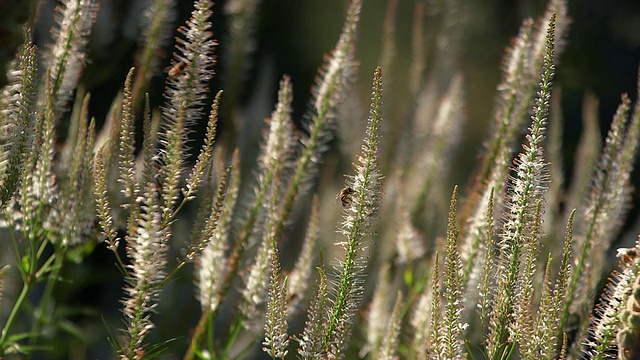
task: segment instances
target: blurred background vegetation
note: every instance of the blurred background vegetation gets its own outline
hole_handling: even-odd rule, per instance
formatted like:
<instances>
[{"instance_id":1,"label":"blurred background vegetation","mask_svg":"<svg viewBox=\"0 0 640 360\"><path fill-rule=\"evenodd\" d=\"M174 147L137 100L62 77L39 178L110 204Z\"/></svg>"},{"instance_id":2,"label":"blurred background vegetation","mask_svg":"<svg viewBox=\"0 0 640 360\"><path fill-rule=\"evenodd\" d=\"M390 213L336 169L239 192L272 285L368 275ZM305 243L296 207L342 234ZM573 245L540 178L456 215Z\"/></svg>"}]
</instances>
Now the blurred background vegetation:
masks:
<instances>
[{"instance_id":1,"label":"blurred background vegetation","mask_svg":"<svg viewBox=\"0 0 640 360\"><path fill-rule=\"evenodd\" d=\"M401 126L414 103L409 91L408 67L411 59L411 34L417 2L424 2L427 51L427 75L431 69L446 69L450 74L430 74L447 78L459 70L464 75L467 119L460 148L456 150L452 184L468 185L479 158L483 143L490 131L489 127L504 50L525 17L542 15L547 2L538 0L458 0L461 9L447 29L452 36L440 48L448 56L433 57L437 35L445 25L440 12L446 0L397 0L395 48L390 68L384 68L386 135L401 134ZM242 147L246 175L251 175L250 160L255 154L264 118L268 117L275 101L278 81L284 73L291 75L294 87L294 120L299 122L309 103L309 92L324 55L333 47L341 29L347 4L345 0L261 0L258 5L255 27L255 48L242 66L244 83L237 85L227 83L233 67L228 40L230 24L222 12L227 1L216 1L213 28L219 43L217 75L211 86L213 95L219 88L232 93L224 98L219 138L232 137L230 141ZM569 13L573 21L564 51L560 57L554 91L561 89L564 121L565 169L573 169L572 157L581 129L581 105L585 93L594 93L600 100L600 117L603 136L623 92L636 99L636 75L640 57L640 3L636 0L569 0ZM57 290L56 299L68 312L60 312L60 331L55 333L53 353L44 353L43 358L107 358L112 352L106 340L107 328L118 329L122 281L110 253L98 245L83 262L68 266L66 277L74 282L62 283ZM150 0L101 0L99 14L90 42L90 60L81 79L81 87L92 94L89 114L102 126L113 99L121 90L126 73L135 65L140 46L140 19ZM177 349L185 348L200 311L193 292L190 271L184 271L163 293L153 342L185 334L175 340ZM10 60L21 39L21 23L33 15L35 25L34 35L39 48L48 42L56 1L41 1L34 13L36 1L2 0L0 4L0 55L3 64ZM371 70L381 62L381 50L387 1L364 1L356 58L361 62L359 76L351 98L365 110L368 102ZM166 73L158 71L149 90L153 106L161 105ZM329 173L341 176L351 160L333 159L331 150L324 161ZM188 18L192 5L190 1L178 1L174 23L169 26L175 29ZM627 226L635 234L640 233L638 194ZM168 66L174 46L171 40L158 55L162 68ZM244 117L247 130L240 139L233 130L232 118ZM358 124L365 120L361 109ZM283 255L284 264L293 261Z\"/></svg>"}]
</instances>

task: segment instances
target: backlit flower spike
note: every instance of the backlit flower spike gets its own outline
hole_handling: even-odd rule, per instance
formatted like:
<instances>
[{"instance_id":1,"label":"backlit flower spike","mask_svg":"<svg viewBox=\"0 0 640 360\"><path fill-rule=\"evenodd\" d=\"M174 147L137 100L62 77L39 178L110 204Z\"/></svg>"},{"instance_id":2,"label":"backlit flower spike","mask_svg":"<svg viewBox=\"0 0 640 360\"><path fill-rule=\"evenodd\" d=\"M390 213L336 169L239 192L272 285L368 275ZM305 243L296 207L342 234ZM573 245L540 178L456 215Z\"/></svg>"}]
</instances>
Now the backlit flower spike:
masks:
<instances>
[{"instance_id":1,"label":"backlit flower spike","mask_svg":"<svg viewBox=\"0 0 640 360\"><path fill-rule=\"evenodd\" d=\"M164 226L162 218L163 212L159 204L156 184L149 183L141 195L141 212L136 234L127 241L127 254L132 263L126 266L129 271L126 279L125 294L123 300L125 320L124 338L119 351L120 359L143 359L145 346L144 341L155 326L150 315L157 307L162 283L166 275L165 267L167 263L166 254L168 250L168 240L171 235L170 228Z\"/></svg>"},{"instance_id":2,"label":"backlit flower spike","mask_svg":"<svg viewBox=\"0 0 640 360\"><path fill-rule=\"evenodd\" d=\"M282 276L281 266L276 241L272 238L270 242L272 249L273 255L271 259L271 270L265 326L265 335L263 343L263 350L274 359L284 359L288 352L289 338L288 334L287 313L287 288L288 290L287 278Z\"/></svg>"},{"instance_id":3,"label":"backlit flower spike","mask_svg":"<svg viewBox=\"0 0 640 360\"><path fill-rule=\"evenodd\" d=\"M222 289L230 285L225 283L228 260L225 254L228 247L229 235L234 211L238 197L240 182L240 176L239 153L235 152L233 158L227 188L223 189L221 180L216 198L220 199L224 190L224 201L220 209L219 200L213 201L211 212L203 230L200 241L206 244L198 262L197 272L198 296L202 308L212 312L216 310L222 300ZM217 210L221 213L216 214Z\"/></svg>"},{"instance_id":4,"label":"backlit flower spike","mask_svg":"<svg viewBox=\"0 0 640 360\"><path fill-rule=\"evenodd\" d=\"M464 359L464 349L463 332L467 326L462 320L463 303L462 299L463 295L461 284L462 284L462 272L461 257L457 247L458 230L456 224L457 198L458 187L455 186L451 198L447 230L447 235L446 250L444 262L444 270L442 287L442 299L444 302L444 311L441 328L440 350L445 359Z\"/></svg>"},{"instance_id":5,"label":"backlit flower spike","mask_svg":"<svg viewBox=\"0 0 640 360\"><path fill-rule=\"evenodd\" d=\"M298 341L300 346L298 352L302 359L307 360L318 360L325 359L326 355L323 346L323 341L325 333L325 328L327 312L327 306L331 304L327 300L327 279L322 266L317 267L319 274L316 284L315 293L309 305L307 313L307 318L304 330Z\"/></svg>"},{"instance_id":6,"label":"backlit flower spike","mask_svg":"<svg viewBox=\"0 0 640 360\"><path fill-rule=\"evenodd\" d=\"M52 30L53 43L46 57L48 82L52 85L45 91L51 92L47 95L52 96L52 101L55 112L54 118L57 119L66 103L71 97L79 79L83 68L87 60L89 36L97 15L98 5L94 0L64 0L56 7L56 22Z\"/></svg>"},{"instance_id":7,"label":"backlit flower spike","mask_svg":"<svg viewBox=\"0 0 640 360\"><path fill-rule=\"evenodd\" d=\"M31 31L27 29L24 35L25 41L18 51L17 68L8 74L10 85L6 87L2 94L2 109L0 113L2 120L0 127L0 175L0 205L3 209L16 193L22 180L28 156L25 156L33 143L37 119L36 107L37 89L36 73L37 69L37 50L31 39Z\"/></svg>"},{"instance_id":8,"label":"backlit flower spike","mask_svg":"<svg viewBox=\"0 0 640 360\"><path fill-rule=\"evenodd\" d=\"M498 261L496 297L489 324L489 331L487 335L487 352L490 357L494 357L505 349L514 346L517 341L517 327L513 333L510 330L515 310L514 298L520 291L528 275L524 277L521 271L523 254L531 247L529 235L531 234L540 212L536 210L543 198L548 182L547 165L544 159L542 145L545 134L554 68L554 16L551 23L548 29L544 61L538 95L534 106L529 129L523 149L514 162L515 175L510 179L503 219L503 224L498 245L500 252Z\"/></svg>"},{"instance_id":9,"label":"backlit flower spike","mask_svg":"<svg viewBox=\"0 0 640 360\"><path fill-rule=\"evenodd\" d=\"M619 265L619 271L612 272L609 282L595 309L588 328L588 336L583 343L582 355L591 359L599 360L611 358L611 353L617 353L619 359L633 359L632 354L636 349L635 335L637 326L636 322L637 318L635 304L637 294L633 293L637 286L636 280L640 273L640 259L637 255L640 250L640 241L636 241L635 246L618 252L620 260Z\"/></svg>"},{"instance_id":10,"label":"backlit flower spike","mask_svg":"<svg viewBox=\"0 0 640 360\"><path fill-rule=\"evenodd\" d=\"M355 51L357 32L362 0L351 0L343 29L337 44L331 55L321 69L314 88L314 100L312 100L311 111L304 125L309 136L301 138L302 146L303 146L281 206L280 219L277 232L281 232L292 211L294 202L305 189L308 180L314 177L318 170L318 164L321 159L321 154L326 150L333 126L333 119L337 103L341 100L348 89L356 70Z\"/></svg>"},{"instance_id":11,"label":"backlit flower spike","mask_svg":"<svg viewBox=\"0 0 640 360\"><path fill-rule=\"evenodd\" d=\"M619 202L624 202L623 189L618 182L621 174L620 168L621 164L620 160L625 138L625 129L630 109L630 99L624 94L614 116L594 173L591 177L593 181L586 201L582 219L584 225L580 228L578 237L575 266L568 288L568 301L571 305L570 312L579 313L592 306L595 288L600 277L600 272L603 268L604 254L600 255L598 252L607 250L612 239L613 235L611 231L617 222L621 221L620 216L617 210ZM587 321L582 322L586 327ZM582 335L586 334L582 328Z\"/></svg>"},{"instance_id":12,"label":"backlit flower spike","mask_svg":"<svg viewBox=\"0 0 640 360\"><path fill-rule=\"evenodd\" d=\"M378 161L378 134L380 122L382 118L382 75L381 70L378 66L374 73L371 102L367 130L362 146L362 151L355 166L355 174L347 177L346 183L353 191L348 205L342 209L342 222L339 231L345 239L336 243L343 248L344 256L337 267L338 275L337 286L334 293L334 303L330 313L323 344L330 357L341 358L344 354L350 337L352 323L360 304L364 287L364 281L367 258L368 245L371 241L372 233L381 199L383 177L380 172Z\"/></svg>"},{"instance_id":13,"label":"backlit flower spike","mask_svg":"<svg viewBox=\"0 0 640 360\"><path fill-rule=\"evenodd\" d=\"M212 0L196 0L194 4L194 9L189 20L186 25L179 28L179 32L184 38L177 38L176 52L174 56L173 68L169 72L165 94L166 102L163 108L163 127L164 131L161 135L161 141L163 149L161 158L164 165L160 169L159 173L162 185L162 203L165 210L165 218L164 222L167 226L173 219L174 214L171 209L180 197L179 186L184 171L185 157L187 153L189 127L203 117L203 110L209 91L208 84L214 74L213 67L215 60L213 52L216 45L211 28L210 18L212 14Z\"/></svg>"}]
</instances>

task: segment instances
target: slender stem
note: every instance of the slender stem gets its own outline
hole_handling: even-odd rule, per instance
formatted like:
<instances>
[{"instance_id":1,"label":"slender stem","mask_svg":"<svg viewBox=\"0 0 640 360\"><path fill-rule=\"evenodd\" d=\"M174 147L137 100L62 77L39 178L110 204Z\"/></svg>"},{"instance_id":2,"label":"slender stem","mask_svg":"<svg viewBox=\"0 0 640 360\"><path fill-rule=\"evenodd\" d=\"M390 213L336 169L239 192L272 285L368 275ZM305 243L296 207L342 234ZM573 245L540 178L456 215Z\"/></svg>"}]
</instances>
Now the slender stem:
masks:
<instances>
[{"instance_id":1,"label":"slender stem","mask_svg":"<svg viewBox=\"0 0 640 360\"><path fill-rule=\"evenodd\" d=\"M38 279L46 273L50 268L50 266L53 262L58 260L56 256L60 256L55 251L45 262L35 273L34 278ZM43 251L39 251L38 254L41 255ZM43 249L47 243L43 243Z\"/></svg>"},{"instance_id":2,"label":"slender stem","mask_svg":"<svg viewBox=\"0 0 640 360\"><path fill-rule=\"evenodd\" d=\"M212 360L217 360L217 354L215 350L214 338L215 326L214 319L213 315L214 316L213 312L208 311L207 314L208 323L207 321L208 329L207 337L208 347L208 348L210 352Z\"/></svg>"},{"instance_id":3,"label":"slender stem","mask_svg":"<svg viewBox=\"0 0 640 360\"><path fill-rule=\"evenodd\" d=\"M172 213L169 219L171 220L175 219L180 211L186 204L195 193L196 192L191 189L189 189L187 193L183 193L184 195L183 199L181 201L176 208Z\"/></svg>"},{"instance_id":4,"label":"slender stem","mask_svg":"<svg viewBox=\"0 0 640 360\"><path fill-rule=\"evenodd\" d=\"M183 360L190 360L194 359L196 349L197 349L201 339L205 334L210 322L212 323L215 318L217 311L212 312L208 310L205 310L202 315L196 327L189 346ZM210 348L211 354L216 354L213 348Z\"/></svg>"},{"instance_id":5,"label":"slender stem","mask_svg":"<svg viewBox=\"0 0 640 360\"><path fill-rule=\"evenodd\" d=\"M118 252L117 247L116 249L112 249L112 251L114 254L117 262L116 266L120 272L123 276L126 276L128 273L126 269L126 266L122 260L122 259L119 253Z\"/></svg>"},{"instance_id":6,"label":"slender stem","mask_svg":"<svg viewBox=\"0 0 640 360\"><path fill-rule=\"evenodd\" d=\"M30 233L23 234L25 240L25 255L21 256L20 247L13 231L11 231L13 242L18 260L18 266L23 282L23 287L19 296L16 301L4 326L0 338L0 359L1 359L7 346L7 338L16 320L18 315L26 301L29 293L39 273L36 269L40 258L44 250L45 242L41 242L38 247L38 237ZM28 258L29 264L26 270L21 259L25 257ZM49 259L45 265L50 263Z\"/></svg>"},{"instance_id":7,"label":"slender stem","mask_svg":"<svg viewBox=\"0 0 640 360\"><path fill-rule=\"evenodd\" d=\"M4 356L4 351L6 347L6 343L7 337L16 319L18 314L24 303L31 288L31 282L25 282L21 292L3 328L1 337L0 338L0 356Z\"/></svg>"},{"instance_id":8,"label":"slender stem","mask_svg":"<svg viewBox=\"0 0 640 360\"><path fill-rule=\"evenodd\" d=\"M243 327L244 320L244 316L240 315L236 319L233 324L231 329L231 333L228 341L223 350L221 357L223 359L227 359L232 346L236 343L235 342Z\"/></svg>"},{"instance_id":9,"label":"slender stem","mask_svg":"<svg viewBox=\"0 0 640 360\"><path fill-rule=\"evenodd\" d=\"M54 253L36 273L36 278L43 274L47 273L48 268L52 270L51 274L47 278L45 288L39 305L35 312L35 321L32 327L31 336L31 345L34 346L37 344L38 338L43 324L49 321L45 318L49 305L51 299L52 299L54 290L65 260L67 247L63 246L54 245L55 249ZM50 264L55 261L55 264L51 269ZM44 245L47 242L43 242Z\"/></svg>"}]
</instances>

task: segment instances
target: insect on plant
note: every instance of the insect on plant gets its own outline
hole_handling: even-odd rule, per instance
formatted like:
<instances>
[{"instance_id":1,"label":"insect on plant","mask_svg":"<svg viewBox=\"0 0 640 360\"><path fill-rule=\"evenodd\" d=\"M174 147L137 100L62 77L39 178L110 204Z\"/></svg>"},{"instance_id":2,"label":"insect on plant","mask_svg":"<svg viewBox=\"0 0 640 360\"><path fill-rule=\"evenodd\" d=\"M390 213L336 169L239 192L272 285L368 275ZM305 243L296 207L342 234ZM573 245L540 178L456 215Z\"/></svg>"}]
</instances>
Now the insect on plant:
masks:
<instances>
[{"instance_id":1,"label":"insect on plant","mask_svg":"<svg viewBox=\"0 0 640 360\"><path fill-rule=\"evenodd\" d=\"M336 197L336 200L340 200L343 207L346 207L351 204L352 200L352 196L354 193L354 189L349 186L345 186L338 194Z\"/></svg>"},{"instance_id":2,"label":"insect on plant","mask_svg":"<svg viewBox=\"0 0 640 360\"><path fill-rule=\"evenodd\" d=\"M175 79L179 78L184 72L187 67L187 62L183 60L179 62L172 66L167 67L165 70L170 78Z\"/></svg>"},{"instance_id":3,"label":"insect on plant","mask_svg":"<svg viewBox=\"0 0 640 360\"><path fill-rule=\"evenodd\" d=\"M637 258L638 254L638 252L636 248L619 248L618 247L616 256L620 259L622 263L630 264L631 263Z\"/></svg>"}]
</instances>

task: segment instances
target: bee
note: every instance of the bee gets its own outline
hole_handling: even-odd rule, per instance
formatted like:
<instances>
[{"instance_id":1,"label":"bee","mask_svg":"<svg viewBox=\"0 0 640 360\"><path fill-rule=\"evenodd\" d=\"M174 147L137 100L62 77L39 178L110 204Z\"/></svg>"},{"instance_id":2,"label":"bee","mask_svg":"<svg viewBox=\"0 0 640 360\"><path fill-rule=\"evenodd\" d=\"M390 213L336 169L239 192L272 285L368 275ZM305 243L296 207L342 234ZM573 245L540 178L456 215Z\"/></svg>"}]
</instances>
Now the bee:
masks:
<instances>
[{"instance_id":1,"label":"bee","mask_svg":"<svg viewBox=\"0 0 640 360\"><path fill-rule=\"evenodd\" d=\"M637 249L634 247L632 248L619 248L618 247L616 256L620 258L622 263L629 264L631 264L638 257L638 253Z\"/></svg>"},{"instance_id":2,"label":"bee","mask_svg":"<svg viewBox=\"0 0 640 360\"><path fill-rule=\"evenodd\" d=\"M184 72L187 67L187 62L185 61L181 61L172 66L167 67L165 70L168 74L169 78L176 79L180 77Z\"/></svg>"},{"instance_id":3,"label":"bee","mask_svg":"<svg viewBox=\"0 0 640 360\"><path fill-rule=\"evenodd\" d=\"M336 201L338 199L340 200L343 207L346 207L350 205L352 201L352 195L353 195L355 191L349 186L345 186L338 194L336 197Z\"/></svg>"}]
</instances>

